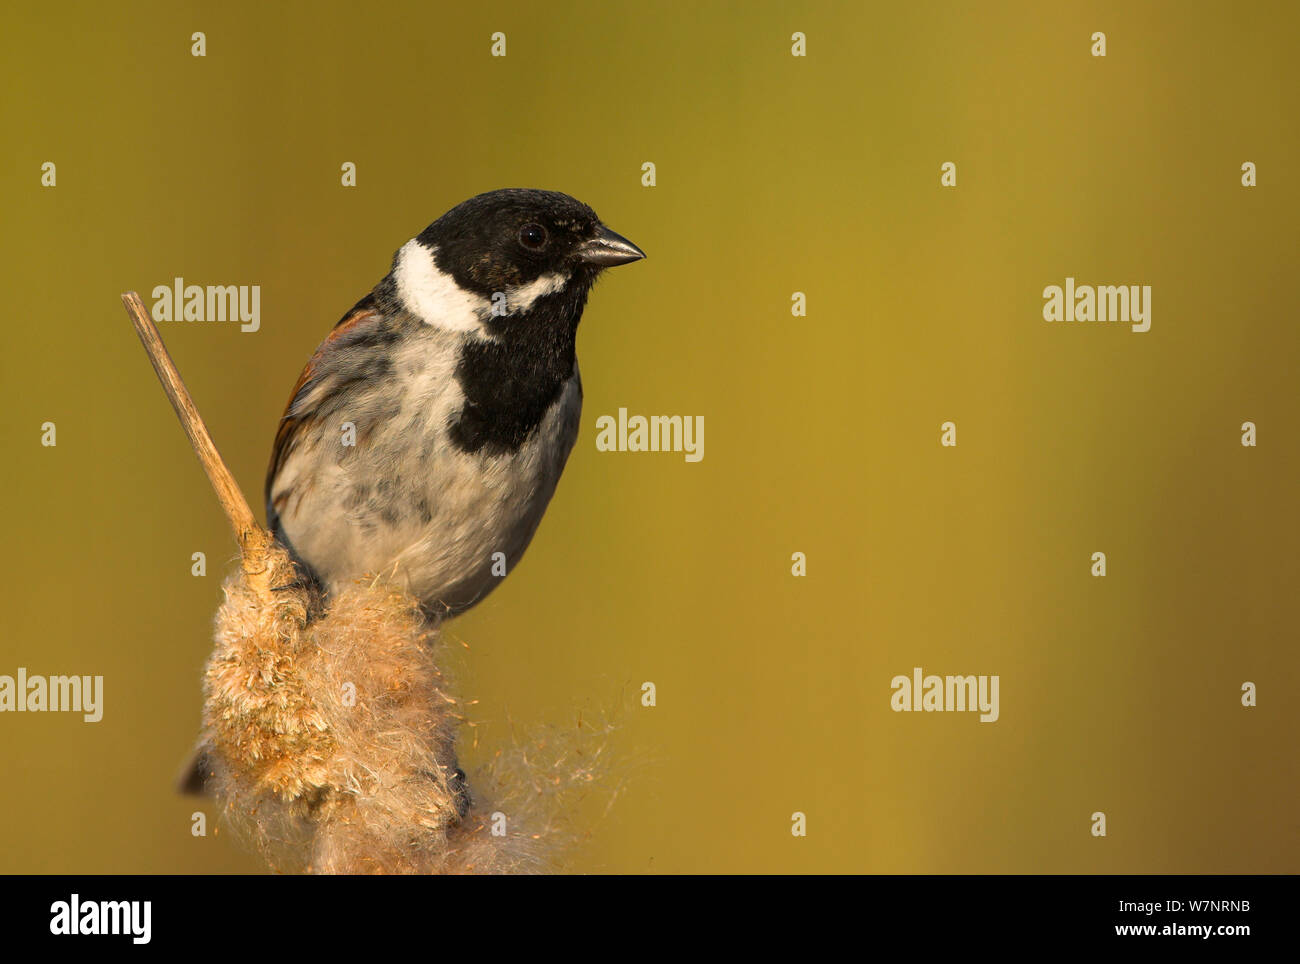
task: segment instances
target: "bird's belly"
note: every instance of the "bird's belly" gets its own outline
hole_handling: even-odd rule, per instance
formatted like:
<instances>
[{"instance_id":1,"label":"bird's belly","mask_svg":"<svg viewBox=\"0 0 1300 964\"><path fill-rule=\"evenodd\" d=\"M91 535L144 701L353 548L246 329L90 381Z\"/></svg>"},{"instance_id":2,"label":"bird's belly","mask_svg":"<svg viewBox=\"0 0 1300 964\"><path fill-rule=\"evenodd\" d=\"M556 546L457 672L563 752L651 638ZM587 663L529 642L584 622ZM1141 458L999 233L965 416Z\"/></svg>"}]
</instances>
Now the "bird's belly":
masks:
<instances>
[{"instance_id":1,"label":"bird's belly","mask_svg":"<svg viewBox=\"0 0 1300 964\"><path fill-rule=\"evenodd\" d=\"M428 504L435 507L430 521L396 534L403 544L394 561L397 577L429 608L459 613L489 593L512 570L531 540L558 483L558 472L542 471L539 463L552 461L550 455L524 447L515 455L487 458L460 453L442 460L437 474L438 488L428 488Z\"/></svg>"},{"instance_id":2,"label":"bird's belly","mask_svg":"<svg viewBox=\"0 0 1300 964\"><path fill-rule=\"evenodd\" d=\"M291 518L282 518L283 529L295 550L328 585L335 587L368 576L378 576L401 584L431 612L458 613L475 604L512 571L528 545L551 498L578 431L581 394L576 385L565 390L539 426L517 451L494 455L462 451L444 437L418 437L406 432L377 441L354 459L336 463L321 472Z\"/></svg>"}]
</instances>

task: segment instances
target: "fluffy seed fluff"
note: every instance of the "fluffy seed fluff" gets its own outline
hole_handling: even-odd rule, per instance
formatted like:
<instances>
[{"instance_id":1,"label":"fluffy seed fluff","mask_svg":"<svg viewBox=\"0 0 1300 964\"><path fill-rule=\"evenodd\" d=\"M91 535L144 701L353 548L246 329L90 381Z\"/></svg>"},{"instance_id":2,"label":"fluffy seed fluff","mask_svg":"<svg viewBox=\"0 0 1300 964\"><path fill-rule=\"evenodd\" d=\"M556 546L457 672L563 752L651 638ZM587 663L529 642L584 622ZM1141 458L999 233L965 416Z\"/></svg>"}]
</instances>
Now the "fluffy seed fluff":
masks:
<instances>
[{"instance_id":1,"label":"fluffy seed fluff","mask_svg":"<svg viewBox=\"0 0 1300 964\"><path fill-rule=\"evenodd\" d=\"M236 571L224 583L225 599L216 617L215 648L206 668L203 751L209 784L235 831L252 840L274 869L283 872L346 873L499 873L549 871L572 836L566 813L602 769L607 727L582 727L520 742L495 756L466 794L456 767L456 729L465 718L438 665L439 632L422 617L414 599L384 582L359 583L330 598L328 610L296 583L292 562L281 546L271 544L260 554L266 565Z\"/></svg>"}]
</instances>

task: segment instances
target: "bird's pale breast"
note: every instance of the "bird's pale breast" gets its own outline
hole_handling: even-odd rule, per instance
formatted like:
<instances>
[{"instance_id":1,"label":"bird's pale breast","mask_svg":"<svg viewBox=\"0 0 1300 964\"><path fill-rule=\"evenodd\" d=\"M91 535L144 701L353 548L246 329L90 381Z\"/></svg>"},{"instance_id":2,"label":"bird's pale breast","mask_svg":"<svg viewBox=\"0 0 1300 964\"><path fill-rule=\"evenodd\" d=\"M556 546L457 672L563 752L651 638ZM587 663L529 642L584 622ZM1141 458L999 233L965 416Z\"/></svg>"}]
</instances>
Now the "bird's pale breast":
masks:
<instances>
[{"instance_id":1,"label":"bird's pale breast","mask_svg":"<svg viewBox=\"0 0 1300 964\"><path fill-rule=\"evenodd\" d=\"M578 432L582 392L577 367L537 427L516 451L465 451L451 440L449 428L466 402L455 375L458 338L426 330L394 347L392 370L383 377L357 383L344 402L315 420L307 436L287 458L276 483L277 492L289 493L279 514L280 526L295 552L328 584L336 585L370 573L393 579L406 586L431 611L459 612L479 600L513 569L529 543L550 500ZM319 380L325 392L328 373Z\"/></svg>"}]
</instances>

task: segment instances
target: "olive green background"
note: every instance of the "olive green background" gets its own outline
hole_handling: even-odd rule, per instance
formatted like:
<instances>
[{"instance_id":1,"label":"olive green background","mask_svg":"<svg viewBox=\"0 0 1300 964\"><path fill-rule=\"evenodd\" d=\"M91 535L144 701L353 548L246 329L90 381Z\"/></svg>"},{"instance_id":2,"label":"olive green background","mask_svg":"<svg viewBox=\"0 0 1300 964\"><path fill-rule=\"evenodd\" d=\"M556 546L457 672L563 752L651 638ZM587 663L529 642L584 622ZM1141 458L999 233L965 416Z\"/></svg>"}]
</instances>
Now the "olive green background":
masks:
<instances>
[{"instance_id":1,"label":"olive green background","mask_svg":"<svg viewBox=\"0 0 1300 964\"><path fill-rule=\"evenodd\" d=\"M538 537L504 587L448 629L464 695L478 699L471 764L531 726L613 716L614 806L593 792L576 815L587 832L570 868L598 872L1294 872L1300 869L1296 747L1297 426L1298 14L1291 3L859 4L569 3L9 5L1 32L6 339L0 359L0 452L7 534L0 593L0 672L104 674L105 720L92 726L73 714L0 715L0 872L232 872L262 868L224 833L196 839L172 780L198 729L201 670L234 541L119 304L118 293L172 282L262 285L262 330L165 323L161 331L224 455L257 509L276 420L302 364L336 319L387 270L392 252L450 206L485 189L528 185L573 193L650 254L648 261L610 272L593 293L578 340L586 394L582 434ZM1151 330L1042 322L1042 288L1077 281L1153 285ZM594 419L618 410L705 416L705 458L596 452ZM890 679L912 671L1001 676L1001 719L890 711ZM943 421L957 422L959 446L939 447ZM958 187L939 187L942 162L957 163ZM791 317L791 292L808 293L808 317ZM1260 426L1257 449L1239 444L1246 419ZM508 57L488 56L495 30L508 34ZM1245 680L1258 684L1258 708L1239 705ZM42 162L57 163L57 188L40 187ZM1258 164L1258 187L1240 186L1242 162ZM1092 552L1107 552L1109 575L1090 576ZM358 187L340 186L342 162L357 163ZM192 552L207 552L208 576L190 576ZM793 31L807 33L808 57L790 56ZM1107 33L1108 57L1089 56L1095 30ZM57 422L57 448L39 445L44 421ZM1109 836L1093 838L1089 816L1105 811ZM790 835L792 812L807 813L808 837ZM645 680L659 688L654 709L636 699ZM794 551L808 554L807 577L790 575ZM658 186L641 186L642 162L657 164ZM192 58L190 34L202 30L208 56Z\"/></svg>"}]
</instances>

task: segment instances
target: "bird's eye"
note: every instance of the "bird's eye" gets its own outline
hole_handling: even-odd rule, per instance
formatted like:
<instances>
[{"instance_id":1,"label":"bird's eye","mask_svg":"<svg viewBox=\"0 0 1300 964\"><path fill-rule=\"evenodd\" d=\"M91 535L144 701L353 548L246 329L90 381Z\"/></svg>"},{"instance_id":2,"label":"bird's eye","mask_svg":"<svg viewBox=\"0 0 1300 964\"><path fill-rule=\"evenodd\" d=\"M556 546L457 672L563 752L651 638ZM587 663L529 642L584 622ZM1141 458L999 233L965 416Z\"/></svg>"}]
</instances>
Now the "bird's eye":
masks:
<instances>
[{"instance_id":1,"label":"bird's eye","mask_svg":"<svg viewBox=\"0 0 1300 964\"><path fill-rule=\"evenodd\" d=\"M547 232L542 225L535 223L529 223L520 230L519 241L525 247L532 250L540 250L547 243Z\"/></svg>"}]
</instances>

